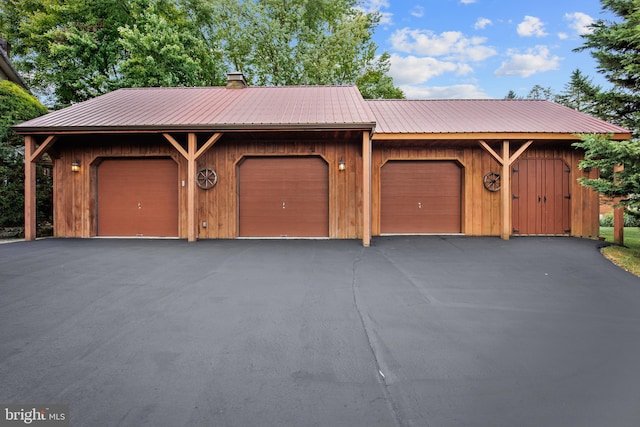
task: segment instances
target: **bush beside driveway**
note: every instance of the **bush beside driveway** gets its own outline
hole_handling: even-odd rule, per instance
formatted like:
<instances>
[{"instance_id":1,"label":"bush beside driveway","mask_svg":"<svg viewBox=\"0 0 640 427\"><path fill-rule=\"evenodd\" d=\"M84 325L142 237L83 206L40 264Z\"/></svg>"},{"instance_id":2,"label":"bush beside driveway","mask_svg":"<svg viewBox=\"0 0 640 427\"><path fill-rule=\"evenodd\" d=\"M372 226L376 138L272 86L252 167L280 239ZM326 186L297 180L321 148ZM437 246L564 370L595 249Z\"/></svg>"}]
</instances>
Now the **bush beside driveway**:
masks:
<instances>
[{"instance_id":1,"label":"bush beside driveway","mask_svg":"<svg viewBox=\"0 0 640 427\"><path fill-rule=\"evenodd\" d=\"M640 280L608 263L598 252L600 242L568 238L478 238L472 237L378 237L371 248L362 248L357 241L203 241L192 244L175 240L45 240L0 245L0 403L69 403L73 425L176 426L183 425L320 425L380 426L399 425L476 426L604 425L637 426L640 422L637 402L640 397Z\"/></svg>"}]
</instances>

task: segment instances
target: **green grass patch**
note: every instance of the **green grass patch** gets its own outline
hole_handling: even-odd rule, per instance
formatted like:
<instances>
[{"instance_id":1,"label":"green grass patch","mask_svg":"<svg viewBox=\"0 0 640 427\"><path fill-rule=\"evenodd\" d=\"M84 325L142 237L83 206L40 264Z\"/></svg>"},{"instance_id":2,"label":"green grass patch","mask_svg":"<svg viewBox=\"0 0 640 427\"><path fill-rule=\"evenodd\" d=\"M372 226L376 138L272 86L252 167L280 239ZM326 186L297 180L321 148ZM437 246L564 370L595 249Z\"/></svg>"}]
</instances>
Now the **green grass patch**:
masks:
<instances>
[{"instance_id":1,"label":"green grass patch","mask_svg":"<svg viewBox=\"0 0 640 427\"><path fill-rule=\"evenodd\" d=\"M614 245L604 248L602 252L606 258L610 260L622 268L640 277L640 228L636 227L624 227L624 246L620 246ZM613 227L600 227L600 236L605 238L605 241L613 243Z\"/></svg>"}]
</instances>

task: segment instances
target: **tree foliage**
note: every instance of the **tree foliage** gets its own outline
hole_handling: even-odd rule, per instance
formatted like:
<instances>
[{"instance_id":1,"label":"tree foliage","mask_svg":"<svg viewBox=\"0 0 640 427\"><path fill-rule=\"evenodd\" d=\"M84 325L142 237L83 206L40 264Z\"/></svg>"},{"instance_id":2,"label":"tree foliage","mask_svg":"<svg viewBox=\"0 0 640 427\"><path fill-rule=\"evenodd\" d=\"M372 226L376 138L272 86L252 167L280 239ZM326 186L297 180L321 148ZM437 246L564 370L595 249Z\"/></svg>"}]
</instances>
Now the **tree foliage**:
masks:
<instances>
[{"instance_id":1,"label":"tree foliage","mask_svg":"<svg viewBox=\"0 0 640 427\"><path fill-rule=\"evenodd\" d=\"M563 91L556 96L556 102L578 111L601 117L601 103L597 100L602 91L601 87L593 84L591 79L583 74L578 68L572 72L570 80L565 86Z\"/></svg>"},{"instance_id":2,"label":"tree foliage","mask_svg":"<svg viewBox=\"0 0 640 427\"><path fill-rule=\"evenodd\" d=\"M592 32L583 35L585 42L578 50L588 50L597 61L598 69L612 85L611 89L596 92L594 104L591 113L601 118L628 128L637 136L640 135L640 39L638 29L640 25L640 0L601 0L604 9L612 13L615 19L610 21L601 19L591 25ZM636 140L618 142L593 135L586 135L576 146L585 150L585 160L581 163L580 168L597 167L600 171L600 179L581 179L582 184L602 193L614 197L622 197L624 206L634 207L631 211L637 212L640 206L640 142ZM620 164L625 168L619 171L613 169ZM585 85L586 93L590 93L589 86Z\"/></svg>"},{"instance_id":3,"label":"tree foliage","mask_svg":"<svg viewBox=\"0 0 640 427\"><path fill-rule=\"evenodd\" d=\"M593 31L582 36L585 40L583 44L578 50L588 50L597 62L597 69L613 85L612 89L605 91L598 95L598 102L605 106L599 113L600 117L631 129L637 134L640 130L640 39L638 29L640 25L640 2L636 0L601 0L604 9L610 12L615 16L614 20L599 19L590 27Z\"/></svg>"},{"instance_id":4,"label":"tree foliage","mask_svg":"<svg viewBox=\"0 0 640 427\"><path fill-rule=\"evenodd\" d=\"M0 31L13 44L16 64L34 86L45 91L53 91L57 106L85 100L121 87L139 86L200 86L223 84L226 71L242 71L252 85L316 85L355 84L359 78L370 93L375 88L375 96L396 96L400 94L388 75L388 55L375 59L376 46L371 37L379 21L379 14L362 12L357 0L91 0L0 0Z\"/></svg>"},{"instance_id":5,"label":"tree foliage","mask_svg":"<svg viewBox=\"0 0 640 427\"><path fill-rule=\"evenodd\" d=\"M613 141L607 136L596 134L582 135L582 141L573 145L585 151L585 158L580 164L580 169L591 168L597 168L601 175L597 178L580 178L579 181L584 185L594 189L598 192L610 197L622 197L621 205L637 208L640 203L638 196L640 192L640 141L636 140L620 141ZM619 165L624 165L624 169L618 169Z\"/></svg>"},{"instance_id":6,"label":"tree foliage","mask_svg":"<svg viewBox=\"0 0 640 427\"><path fill-rule=\"evenodd\" d=\"M5 80L0 82L0 227L19 226L24 223L24 153L22 149L23 141L10 127L14 124L37 117L47 112L46 108L33 96L14 83ZM38 165L36 170L37 180L37 209L39 222L50 221L52 213L51 184L51 178L44 174L42 166Z\"/></svg>"}]
</instances>

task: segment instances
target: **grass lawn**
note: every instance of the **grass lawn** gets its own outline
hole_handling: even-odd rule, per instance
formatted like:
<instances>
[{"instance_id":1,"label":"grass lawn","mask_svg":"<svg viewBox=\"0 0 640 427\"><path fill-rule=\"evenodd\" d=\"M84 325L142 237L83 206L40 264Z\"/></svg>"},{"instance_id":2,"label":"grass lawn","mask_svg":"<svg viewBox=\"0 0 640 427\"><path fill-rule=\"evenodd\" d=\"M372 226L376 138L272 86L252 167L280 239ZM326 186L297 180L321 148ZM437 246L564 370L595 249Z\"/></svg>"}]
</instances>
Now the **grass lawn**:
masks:
<instances>
[{"instance_id":1,"label":"grass lawn","mask_svg":"<svg viewBox=\"0 0 640 427\"><path fill-rule=\"evenodd\" d=\"M640 277L640 228L636 227L625 227L624 232L624 246L609 246L602 251L606 258L612 261L617 265L634 274ZM613 227L600 227L600 236L605 238L606 242L613 242Z\"/></svg>"}]
</instances>

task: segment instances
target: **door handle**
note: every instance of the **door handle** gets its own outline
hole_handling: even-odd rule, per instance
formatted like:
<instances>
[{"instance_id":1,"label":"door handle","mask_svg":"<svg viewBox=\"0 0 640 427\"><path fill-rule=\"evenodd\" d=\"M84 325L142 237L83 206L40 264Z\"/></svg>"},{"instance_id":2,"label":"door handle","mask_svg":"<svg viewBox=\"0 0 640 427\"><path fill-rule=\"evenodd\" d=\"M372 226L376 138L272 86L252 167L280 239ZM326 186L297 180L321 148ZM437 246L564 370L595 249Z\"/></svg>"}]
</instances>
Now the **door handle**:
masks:
<instances>
[{"instance_id":1,"label":"door handle","mask_svg":"<svg viewBox=\"0 0 640 427\"><path fill-rule=\"evenodd\" d=\"M282 209L285 209L286 207L286 202L282 202Z\"/></svg>"},{"instance_id":2,"label":"door handle","mask_svg":"<svg viewBox=\"0 0 640 427\"><path fill-rule=\"evenodd\" d=\"M137 208L140 209L141 209L141 202L138 202L137 204Z\"/></svg>"},{"instance_id":3,"label":"door handle","mask_svg":"<svg viewBox=\"0 0 640 427\"><path fill-rule=\"evenodd\" d=\"M418 208L421 209L422 207L422 203L420 202L418 202Z\"/></svg>"},{"instance_id":4,"label":"door handle","mask_svg":"<svg viewBox=\"0 0 640 427\"><path fill-rule=\"evenodd\" d=\"M545 204L547 201L547 199L545 195L543 200Z\"/></svg>"},{"instance_id":5,"label":"door handle","mask_svg":"<svg viewBox=\"0 0 640 427\"><path fill-rule=\"evenodd\" d=\"M541 201L541 196L538 196L538 203L542 202Z\"/></svg>"}]
</instances>

